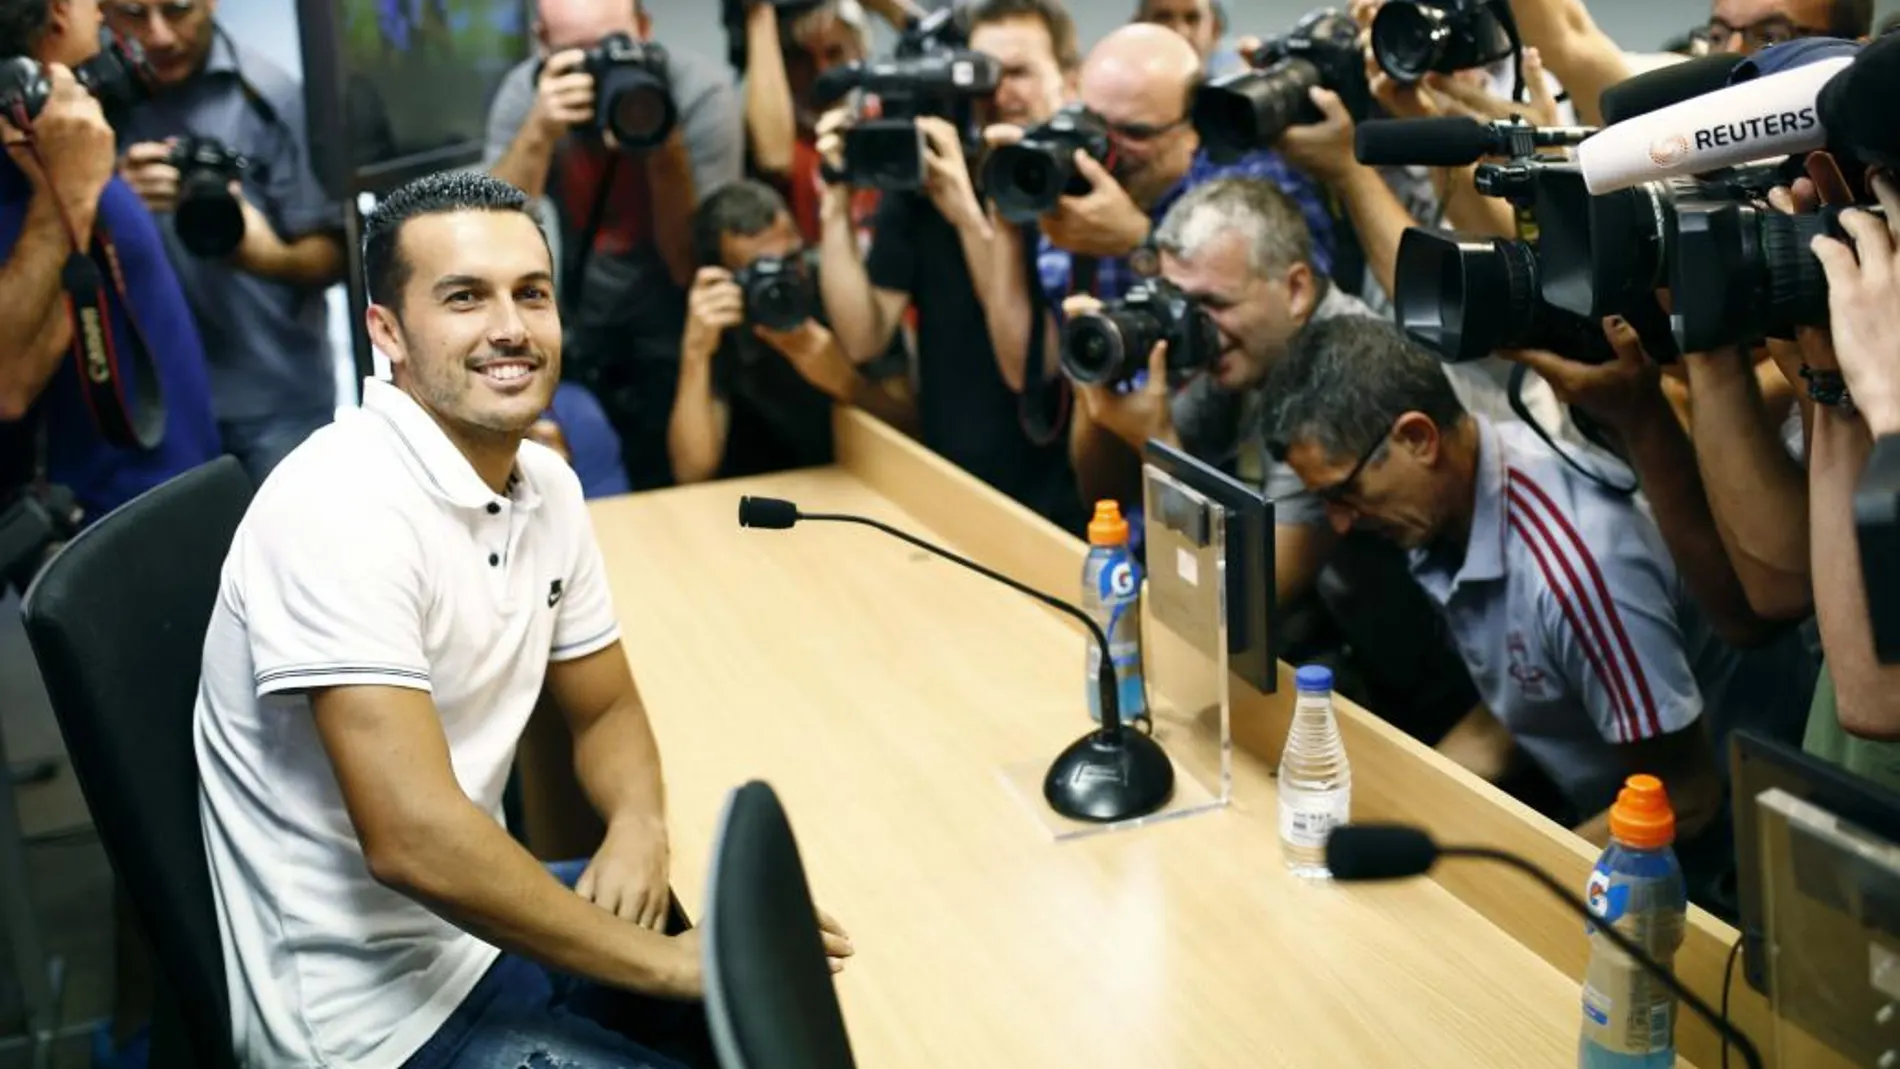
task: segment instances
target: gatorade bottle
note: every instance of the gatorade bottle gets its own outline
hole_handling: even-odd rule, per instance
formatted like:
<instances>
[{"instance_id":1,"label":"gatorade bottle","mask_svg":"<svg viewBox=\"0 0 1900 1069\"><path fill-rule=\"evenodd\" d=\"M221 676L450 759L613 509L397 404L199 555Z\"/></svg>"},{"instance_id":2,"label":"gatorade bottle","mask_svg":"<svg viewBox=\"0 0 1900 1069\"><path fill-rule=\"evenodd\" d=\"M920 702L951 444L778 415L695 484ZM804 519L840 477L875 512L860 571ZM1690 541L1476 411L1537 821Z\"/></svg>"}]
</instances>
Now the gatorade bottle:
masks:
<instances>
[{"instance_id":1,"label":"gatorade bottle","mask_svg":"<svg viewBox=\"0 0 1900 1069\"><path fill-rule=\"evenodd\" d=\"M1082 572L1082 606L1108 635L1118 686L1118 699L1124 723L1146 714L1140 623L1141 573L1129 549L1129 528L1114 500L1099 501L1088 529L1090 548ZM1085 688L1092 717L1099 723L1102 717L1097 679L1100 652L1092 636L1086 641Z\"/></svg>"},{"instance_id":2,"label":"gatorade bottle","mask_svg":"<svg viewBox=\"0 0 1900 1069\"><path fill-rule=\"evenodd\" d=\"M1649 775L1629 776L1610 813L1612 841L1596 863L1586 888L1586 900L1601 924L1613 925L1670 970L1683 937L1687 901L1685 880L1673 848L1674 816L1661 780ZM1591 925L1585 925L1592 947L1582 992L1582 1028L1579 1047L1579 1069L1671 1069L1676 1063L1674 1029L1677 1008L1675 997Z\"/></svg>"}]
</instances>

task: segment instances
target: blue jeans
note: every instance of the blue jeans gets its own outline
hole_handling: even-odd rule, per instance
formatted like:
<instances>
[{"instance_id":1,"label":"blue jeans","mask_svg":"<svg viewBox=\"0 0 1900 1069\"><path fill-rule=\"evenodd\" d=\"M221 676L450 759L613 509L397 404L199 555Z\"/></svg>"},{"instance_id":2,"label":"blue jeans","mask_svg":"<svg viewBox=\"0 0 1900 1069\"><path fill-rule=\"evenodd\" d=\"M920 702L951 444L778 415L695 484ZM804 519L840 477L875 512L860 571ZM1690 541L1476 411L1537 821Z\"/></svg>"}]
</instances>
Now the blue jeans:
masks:
<instances>
[{"instance_id":1,"label":"blue jeans","mask_svg":"<svg viewBox=\"0 0 1900 1069\"><path fill-rule=\"evenodd\" d=\"M683 1003L644 997L553 971L505 951L434 1036L405 1062L404 1069L684 1069L688 1066L714 1067L703 1007L697 1003ZM571 888L586 865L582 860L549 865L550 872Z\"/></svg>"}]
</instances>

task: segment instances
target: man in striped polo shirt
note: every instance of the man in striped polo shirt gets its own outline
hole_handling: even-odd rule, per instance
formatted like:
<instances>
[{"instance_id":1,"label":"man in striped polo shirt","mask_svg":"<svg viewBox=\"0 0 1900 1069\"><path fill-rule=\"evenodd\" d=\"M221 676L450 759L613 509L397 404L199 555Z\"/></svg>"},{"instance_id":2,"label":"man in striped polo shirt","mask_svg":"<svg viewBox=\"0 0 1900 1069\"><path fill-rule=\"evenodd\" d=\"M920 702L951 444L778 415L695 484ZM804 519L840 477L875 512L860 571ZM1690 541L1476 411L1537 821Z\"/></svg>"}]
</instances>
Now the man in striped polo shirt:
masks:
<instances>
[{"instance_id":1,"label":"man in striped polo shirt","mask_svg":"<svg viewBox=\"0 0 1900 1069\"><path fill-rule=\"evenodd\" d=\"M1715 637L1689 599L1659 532L1642 503L1570 466L1525 423L1495 423L1464 410L1437 360L1381 320L1338 320L1311 327L1269 380L1265 435L1325 506L1334 528L1371 530L1407 549L1412 573L1444 615L1483 701L1441 743L1440 750L1490 780L1503 777L1520 754L1538 765L1563 793L1578 834L1600 844L1608 839L1607 810L1624 778L1638 771L1656 774L1668 787L1684 840L1717 822L1724 809L1713 738L1737 719L1728 685L1738 657ZM1578 463L1608 470L1602 457L1572 455ZM1628 482L1628 473L1604 471L1606 483Z\"/></svg>"}]
</instances>

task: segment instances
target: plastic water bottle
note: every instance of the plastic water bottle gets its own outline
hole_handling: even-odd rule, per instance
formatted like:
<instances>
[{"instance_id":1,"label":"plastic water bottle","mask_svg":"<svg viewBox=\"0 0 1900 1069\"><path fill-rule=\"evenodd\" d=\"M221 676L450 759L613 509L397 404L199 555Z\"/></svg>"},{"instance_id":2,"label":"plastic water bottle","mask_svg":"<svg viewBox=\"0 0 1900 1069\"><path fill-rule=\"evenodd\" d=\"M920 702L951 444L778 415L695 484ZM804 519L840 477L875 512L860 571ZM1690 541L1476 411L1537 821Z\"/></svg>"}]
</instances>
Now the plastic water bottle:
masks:
<instances>
[{"instance_id":1,"label":"plastic water bottle","mask_svg":"<svg viewBox=\"0 0 1900 1069\"><path fill-rule=\"evenodd\" d=\"M1129 549L1129 528L1114 500L1099 501L1088 529L1090 549L1085 561L1082 579L1082 606L1108 635L1117 684L1120 712L1124 723L1146 714L1140 610L1141 572ZM1086 642L1085 687L1091 716L1099 723L1102 719L1098 674L1100 649L1091 636Z\"/></svg>"},{"instance_id":2,"label":"plastic water bottle","mask_svg":"<svg viewBox=\"0 0 1900 1069\"><path fill-rule=\"evenodd\" d=\"M1650 775L1629 776L1610 814L1612 842L1599 858L1586 886L1586 900L1601 924L1613 925L1669 969L1683 938L1687 901L1685 881L1672 845L1675 831L1673 812L1661 781ZM1675 997L1589 923L1591 954L1582 991L1582 1023L1578 1061L1579 1069L1671 1069L1676 1063L1674 1032L1677 1006Z\"/></svg>"},{"instance_id":3,"label":"plastic water bottle","mask_svg":"<svg viewBox=\"0 0 1900 1069\"><path fill-rule=\"evenodd\" d=\"M1333 673L1321 665L1307 665L1296 671L1297 694L1294 714L1278 770L1279 826L1283 856L1289 868L1298 876L1318 879L1331 878L1325 862L1325 845L1333 829L1350 821L1351 772L1332 703Z\"/></svg>"}]
</instances>

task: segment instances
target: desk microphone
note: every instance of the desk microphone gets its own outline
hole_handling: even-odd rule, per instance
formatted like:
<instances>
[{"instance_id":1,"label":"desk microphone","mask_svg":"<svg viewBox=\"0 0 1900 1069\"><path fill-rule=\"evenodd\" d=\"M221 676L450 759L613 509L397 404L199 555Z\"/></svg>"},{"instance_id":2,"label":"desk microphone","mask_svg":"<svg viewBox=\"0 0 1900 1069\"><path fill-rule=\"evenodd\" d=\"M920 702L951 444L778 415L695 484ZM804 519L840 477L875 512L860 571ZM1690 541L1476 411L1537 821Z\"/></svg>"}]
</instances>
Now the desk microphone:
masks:
<instances>
[{"instance_id":1,"label":"desk microphone","mask_svg":"<svg viewBox=\"0 0 1900 1069\"><path fill-rule=\"evenodd\" d=\"M1751 1041L1681 982L1669 970L1613 925L1602 924L1586 903L1576 897L1548 873L1522 857L1501 850L1472 846L1439 846L1424 829L1402 824L1347 824L1334 829L1326 844L1326 862L1335 882L1394 880L1426 874L1440 857L1475 858L1503 863L1528 875L1605 936L1740 1051L1749 1069L1761 1069L1762 1061Z\"/></svg>"},{"instance_id":2,"label":"desk microphone","mask_svg":"<svg viewBox=\"0 0 1900 1069\"><path fill-rule=\"evenodd\" d=\"M1116 679L1108 638L1098 623L1079 608L950 551L868 517L846 514L801 513L793 502L772 498L741 496L737 518L741 527L774 530L788 529L800 521L842 522L870 527L982 575L1041 602L1082 622L1101 650L1097 674L1103 724L1064 750L1056 759L1044 779L1044 797L1055 811L1068 818L1095 823L1108 823L1145 816L1158 810L1172 797L1174 770L1163 749L1149 735L1126 729L1121 720Z\"/></svg>"}]
</instances>

